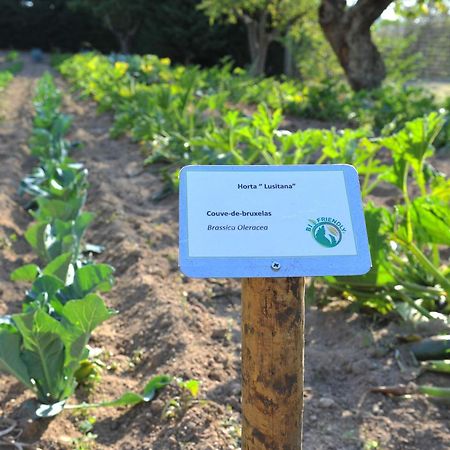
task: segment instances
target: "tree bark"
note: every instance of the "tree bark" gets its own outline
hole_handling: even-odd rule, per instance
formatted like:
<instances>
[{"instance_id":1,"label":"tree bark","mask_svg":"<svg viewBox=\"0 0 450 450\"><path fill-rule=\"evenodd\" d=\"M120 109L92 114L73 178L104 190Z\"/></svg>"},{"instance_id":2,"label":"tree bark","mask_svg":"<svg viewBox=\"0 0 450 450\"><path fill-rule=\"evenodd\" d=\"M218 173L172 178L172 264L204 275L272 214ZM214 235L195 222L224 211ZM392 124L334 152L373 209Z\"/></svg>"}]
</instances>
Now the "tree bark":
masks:
<instances>
[{"instance_id":1,"label":"tree bark","mask_svg":"<svg viewBox=\"0 0 450 450\"><path fill-rule=\"evenodd\" d=\"M386 74L385 66L380 53L372 40L371 33L371 26L393 0L359 0L353 7L347 7L346 0L322 0L319 10L319 22L322 29L341 65L353 90L372 89L379 88Z\"/></svg>"},{"instance_id":2,"label":"tree bark","mask_svg":"<svg viewBox=\"0 0 450 450\"><path fill-rule=\"evenodd\" d=\"M250 74L254 76L259 76L264 75L268 49L270 44L277 36L275 31L267 31L267 12L263 12L257 19L249 16L244 16L243 20L246 27L248 41L251 60Z\"/></svg>"},{"instance_id":3,"label":"tree bark","mask_svg":"<svg viewBox=\"0 0 450 450\"><path fill-rule=\"evenodd\" d=\"M293 40L289 35L285 37L284 50L284 74L288 77L294 77L296 73L296 69L295 64L293 48Z\"/></svg>"},{"instance_id":4,"label":"tree bark","mask_svg":"<svg viewBox=\"0 0 450 450\"><path fill-rule=\"evenodd\" d=\"M115 35L119 43L120 54L125 54L125 55L130 53L130 46L131 36L130 36L126 34L119 33L115 33Z\"/></svg>"},{"instance_id":5,"label":"tree bark","mask_svg":"<svg viewBox=\"0 0 450 450\"><path fill-rule=\"evenodd\" d=\"M130 25L129 29L125 30L115 27L111 18L107 15L104 16L104 21L108 29L113 33L117 40L119 44L119 50L121 54L130 54L131 46L131 42L133 38L139 30L142 24L142 20L137 20L134 26Z\"/></svg>"}]
</instances>

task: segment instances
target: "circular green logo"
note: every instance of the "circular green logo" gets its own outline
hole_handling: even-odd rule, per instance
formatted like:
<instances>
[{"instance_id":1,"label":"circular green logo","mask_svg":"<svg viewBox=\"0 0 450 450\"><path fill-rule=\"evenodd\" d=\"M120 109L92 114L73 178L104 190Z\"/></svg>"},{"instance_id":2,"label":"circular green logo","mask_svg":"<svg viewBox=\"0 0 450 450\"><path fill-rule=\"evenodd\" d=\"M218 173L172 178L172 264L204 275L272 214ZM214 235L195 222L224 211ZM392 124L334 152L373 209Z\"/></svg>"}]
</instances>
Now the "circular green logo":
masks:
<instances>
[{"instance_id":1,"label":"circular green logo","mask_svg":"<svg viewBox=\"0 0 450 450\"><path fill-rule=\"evenodd\" d=\"M326 221L322 221L315 224L311 231L313 235L315 240L320 244L326 247L330 248L335 247L341 242L342 238L342 233L340 229L334 224L330 222Z\"/></svg>"}]
</instances>

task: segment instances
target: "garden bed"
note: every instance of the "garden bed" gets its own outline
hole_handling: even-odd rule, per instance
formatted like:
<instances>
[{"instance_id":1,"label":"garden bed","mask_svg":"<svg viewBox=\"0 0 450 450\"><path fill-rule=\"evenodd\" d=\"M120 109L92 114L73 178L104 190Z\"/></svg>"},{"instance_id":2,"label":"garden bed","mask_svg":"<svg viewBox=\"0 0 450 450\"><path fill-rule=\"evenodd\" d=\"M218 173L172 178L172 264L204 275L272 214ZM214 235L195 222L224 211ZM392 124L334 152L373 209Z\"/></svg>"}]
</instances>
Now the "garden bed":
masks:
<instances>
[{"instance_id":1,"label":"garden bed","mask_svg":"<svg viewBox=\"0 0 450 450\"><path fill-rule=\"evenodd\" d=\"M94 104L66 94L64 110L74 116L72 139L83 141L86 146L75 155L89 170L90 187L87 208L98 216L88 232L87 241L104 244L107 248L95 261L112 263L116 268L116 285L107 297L108 305L118 310L119 314L101 326L93 336L90 344L103 350L100 358L106 364L100 379L90 390L78 390L78 400L106 401L127 390L139 390L152 375L165 374L202 381L199 398L188 402L179 401L175 412L165 407L179 393L170 387L151 403L130 409L99 409L80 414L66 411L48 424L36 446L43 449L171 449L210 450L239 448L240 400L240 313L239 282L234 280L195 280L184 277L177 269L178 227L178 199L174 194L161 201L153 200L164 186L157 168L143 168L139 147L125 138L111 140L108 135L113 119L107 115L99 115ZM445 449L450 438L450 415L448 404L418 396L391 398L369 392L370 388L379 385L394 385L410 381L409 374L400 371L393 352L398 345L397 336L420 332L425 335L435 332L425 327L419 330L394 322L384 322L350 311L346 304L335 301L322 308L311 306L306 311L305 450L410 449ZM43 73L44 66L28 63L2 95L4 120L0 125L0 209L0 236L2 264L0 270L0 314L18 312L25 285L9 282L10 271L34 259L22 235L30 220L16 193L20 180L34 164L25 149L31 125L31 99L36 78ZM19 420L21 406L31 396L11 376L0 377L0 415ZM444 385L446 378L436 375L423 375L421 382ZM68 93L69 87L60 80L60 86ZM320 289L314 303L320 303Z\"/></svg>"}]
</instances>

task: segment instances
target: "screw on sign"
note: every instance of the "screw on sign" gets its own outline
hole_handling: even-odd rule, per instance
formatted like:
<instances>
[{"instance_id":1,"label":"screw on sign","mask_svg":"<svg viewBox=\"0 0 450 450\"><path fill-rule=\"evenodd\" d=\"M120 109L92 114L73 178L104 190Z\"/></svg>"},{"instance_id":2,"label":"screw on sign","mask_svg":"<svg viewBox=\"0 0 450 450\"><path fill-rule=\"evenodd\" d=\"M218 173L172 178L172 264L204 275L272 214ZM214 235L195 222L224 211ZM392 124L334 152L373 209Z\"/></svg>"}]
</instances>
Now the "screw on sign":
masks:
<instances>
[{"instance_id":1,"label":"screw on sign","mask_svg":"<svg viewBox=\"0 0 450 450\"><path fill-rule=\"evenodd\" d=\"M182 169L180 176L180 269L188 276L200 278L242 278L242 448L248 450L300 450L302 446L305 276L362 275L370 269L371 263L357 173L353 167L345 165L299 165L295 166L188 166Z\"/></svg>"},{"instance_id":2,"label":"screw on sign","mask_svg":"<svg viewBox=\"0 0 450 450\"><path fill-rule=\"evenodd\" d=\"M275 261L274 261L271 266L272 270L277 271L279 271L281 267L281 264Z\"/></svg>"}]
</instances>

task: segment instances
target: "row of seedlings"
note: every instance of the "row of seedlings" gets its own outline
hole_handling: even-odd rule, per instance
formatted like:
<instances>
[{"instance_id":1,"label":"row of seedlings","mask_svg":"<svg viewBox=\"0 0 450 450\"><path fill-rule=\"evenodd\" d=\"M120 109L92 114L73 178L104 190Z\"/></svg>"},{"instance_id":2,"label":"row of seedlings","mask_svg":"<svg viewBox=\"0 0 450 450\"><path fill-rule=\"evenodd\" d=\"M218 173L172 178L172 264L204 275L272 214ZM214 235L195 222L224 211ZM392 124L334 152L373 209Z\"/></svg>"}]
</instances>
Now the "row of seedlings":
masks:
<instances>
[{"instance_id":1,"label":"row of seedlings","mask_svg":"<svg viewBox=\"0 0 450 450\"><path fill-rule=\"evenodd\" d=\"M113 268L106 264L95 264L84 256L82 238L94 215L83 210L87 194L87 169L69 156L75 145L65 138L71 125L71 118L60 111L62 96L48 72L38 82L33 104L35 109L32 134L29 145L31 154L40 160L38 166L20 182L20 193L27 201L26 207L35 219L25 233L25 238L38 256L40 264L27 264L14 271L11 276L12 280L32 282L23 300L21 313L0 317L0 369L13 375L23 384L35 393L38 403L36 412L38 416L54 415L63 409L67 400L73 393L77 384L77 372L82 361L88 357L88 341L93 330L104 321L113 315L114 311L108 309L98 293L110 290L113 283Z\"/></svg>"},{"instance_id":2,"label":"row of seedlings","mask_svg":"<svg viewBox=\"0 0 450 450\"><path fill-rule=\"evenodd\" d=\"M5 62L4 66L2 70L0 70L0 92L4 90L10 83L13 79L15 75L21 71L23 67L22 61L20 61L18 53L14 51L10 51L4 58Z\"/></svg>"}]
</instances>

